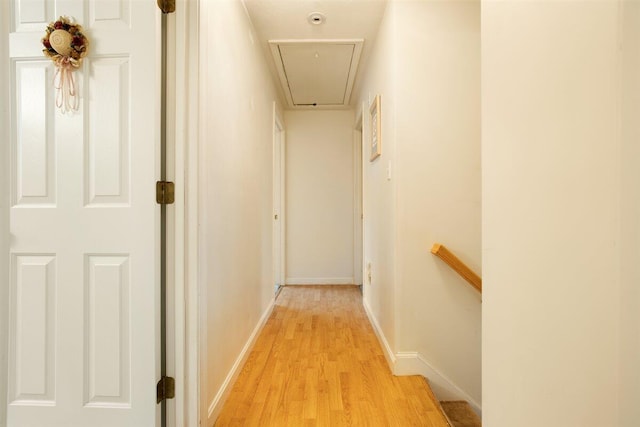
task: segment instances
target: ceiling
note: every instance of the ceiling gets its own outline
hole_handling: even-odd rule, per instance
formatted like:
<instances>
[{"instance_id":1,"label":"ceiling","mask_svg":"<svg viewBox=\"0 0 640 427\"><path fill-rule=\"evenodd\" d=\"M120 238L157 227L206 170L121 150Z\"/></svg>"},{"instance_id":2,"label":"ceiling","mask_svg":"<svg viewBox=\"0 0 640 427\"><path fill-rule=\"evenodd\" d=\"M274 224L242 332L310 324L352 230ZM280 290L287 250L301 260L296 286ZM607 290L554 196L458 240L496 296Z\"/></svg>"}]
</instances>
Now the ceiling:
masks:
<instances>
[{"instance_id":1,"label":"ceiling","mask_svg":"<svg viewBox=\"0 0 640 427\"><path fill-rule=\"evenodd\" d=\"M386 5L386 0L244 0L249 15L268 62L274 80L282 89L282 95L289 108L340 108L354 103L350 93L359 74L358 59L360 64L366 63ZM308 16L315 12L321 12L325 18L322 24L316 25L309 23Z\"/></svg>"}]
</instances>

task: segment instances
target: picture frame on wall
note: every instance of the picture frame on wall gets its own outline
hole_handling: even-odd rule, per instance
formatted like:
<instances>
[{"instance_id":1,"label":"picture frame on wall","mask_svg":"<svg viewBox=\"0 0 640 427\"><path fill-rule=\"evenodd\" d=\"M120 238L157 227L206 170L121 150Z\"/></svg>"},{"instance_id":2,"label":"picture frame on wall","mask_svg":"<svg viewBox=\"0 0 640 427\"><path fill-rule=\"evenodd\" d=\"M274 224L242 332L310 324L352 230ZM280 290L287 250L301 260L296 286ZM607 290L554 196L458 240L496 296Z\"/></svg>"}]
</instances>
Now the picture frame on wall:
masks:
<instances>
[{"instance_id":1,"label":"picture frame on wall","mask_svg":"<svg viewBox=\"0 0 640 427\"><path fill-rule=\"evenodd\" d=\"M381 155L381 114L380 107L381 99L380 95L377 94L370 107L370 161L372 162Z\"/></svg>"}]
</instances>

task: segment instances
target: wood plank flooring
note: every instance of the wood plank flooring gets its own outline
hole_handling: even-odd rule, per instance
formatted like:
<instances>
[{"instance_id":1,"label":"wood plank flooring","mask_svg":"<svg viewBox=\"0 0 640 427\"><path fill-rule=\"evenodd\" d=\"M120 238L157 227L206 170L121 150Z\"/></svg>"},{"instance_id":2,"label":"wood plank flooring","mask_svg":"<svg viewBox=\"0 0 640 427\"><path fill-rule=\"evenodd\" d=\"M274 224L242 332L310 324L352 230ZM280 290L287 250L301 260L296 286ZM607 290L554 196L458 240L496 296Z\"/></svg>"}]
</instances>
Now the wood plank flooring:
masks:
<instances>
[{"instance_id":1,"label":"wood plank flooring","mask_svg":"<svg viewBox=\"0 0 640 427\"><path fill-rule=\"evenodd\" d=\"M362 306L362 296L356 286L289 286L282 289L273 312L260 335L227 400L215 425L222 426L411 426L444 427L448 426L424 378L420 377L395 377L391 374L381 348Z\"/></svg>"}]
</instances>

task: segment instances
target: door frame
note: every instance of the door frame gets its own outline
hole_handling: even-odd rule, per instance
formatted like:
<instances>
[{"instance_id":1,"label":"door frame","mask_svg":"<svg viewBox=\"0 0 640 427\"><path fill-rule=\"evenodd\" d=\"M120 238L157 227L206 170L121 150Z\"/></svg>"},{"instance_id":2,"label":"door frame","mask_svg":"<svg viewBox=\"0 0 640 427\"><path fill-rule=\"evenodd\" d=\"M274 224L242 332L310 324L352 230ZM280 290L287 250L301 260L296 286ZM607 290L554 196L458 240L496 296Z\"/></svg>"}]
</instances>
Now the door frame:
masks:
<instances>
[{"instance_id":1,"label":"door frame","mask_svg":"<svg viewBox=\"0 0 640 427\"><path fill-rule=\"evenodd\" d=\"M286 143L284 123L278 111L277 103L274 100L273 105L273 172L272 176L273 182L273 193L272 200L275 200L276 191L279 190L280 194L280 202L278 207L274 205L272 210L279 212L280 236L279 258L280 262L279 270L281 276L277 279L274 267L273 278L274 282L279 282L281 287L285 285L285 268L286 244L285 239L286 233L285 229L286 225L286 219L285 210L286 206L285 199L285 175L286 171L285 162L286 157L285 155ZM279 156L280 174L278 178L276 175L276 161L275 157L276 153L276 144L280 144ZM273 255L275 258L277 249L274 244ZM274 220L273 232L275 235L276 229L276 224Z\"/></svg>"},{"instance_id":2,"label":"door frame","mask_svg":"<svg viewBox=\"0 0 640 427\"><path fill-rule=\"evenodd\" d=\"M6 426L8 371L8 330L9 308L8 287L9 281L9 191L10 187L9 178L10 161L9 156L9 142L10 104L5 101L0 107L0 273L0 299L0 426ZM0 97L5 100L9 98L9 65L8 37L1 36L0 41ZM0 33L9 35L9 2L3 0L0 4Z\"/></svg>"},{"instance_id":3,"label":"door frame","mask_svg":"<svg viewBox=\"0 0 640 427\"><path fill-rule=\"evenodd\" d=\"M177 0L175 18L175 43L172 54L175 59L175 79L173 83L175 90L175 127L172 134L175 139L174 152L167 154L173 156L175 188L174 223L174 295L175 306L173 338L175 345L175 364L170 372L176 380L175 415L169 421L169 426L199 426L200 418L199 406L200 398L200 329L201 313L199 305L200 285L198 279L199 264L198 247L198 194L199 100L200 0Z\"/></svg>"},{"instance_id":4,"label":"door frame","mask_svg":"<svg viewBox=\"0 0 640 427\"><path fill-rule=\"evenodd\" d=\"M353 202L354 210L354 229L353 234L354 244L353 249L354 281L356 285L364 285L364 214L363 191L363 169L364 147L363 140L364 136L363 129L363 111L360 111L356 117L354 129L353 155L354 161L353 170L354 168L354 198Z\"/></svg>"},{"instance_id":5,"label":"door frame","mask_svg":"<svg viewBox=\"0 0 640 427\"><path fill-rule=\"evenodd\" d=\"M176 399L171 404L174 408L168 418L168 426L197 425L199 421L198 405L200 389L199 376L199 354L198 249L198 126L199 92L199 49L188 48L192 46L199 46L199 0L178 0L174 21L175 43L173 54L176 59L173 84L175 89L175 124L171 135L175 140L174 149L166 154L175 163L172 172L176 185L176 200L173 209L173 224L175 235L173 245L174 267L172 278L174 284L173 293L167 297L174 299L175 321L173 333L175 363L168 369L168 373L176 379ZM9 283L9 203L10 177L9 144L1 143L0 148L0 273L0 283ZM0 286L0 427L6 426L7 393L8 319L8 286ZM8 37L0 37L0 97L7 99L10 88ZM9 141L10 107L5 102L0 109L0 141ZM9 34L10 25L9 2L2 1L0 5L0 33Z\"/></svg>"}]
</instances>

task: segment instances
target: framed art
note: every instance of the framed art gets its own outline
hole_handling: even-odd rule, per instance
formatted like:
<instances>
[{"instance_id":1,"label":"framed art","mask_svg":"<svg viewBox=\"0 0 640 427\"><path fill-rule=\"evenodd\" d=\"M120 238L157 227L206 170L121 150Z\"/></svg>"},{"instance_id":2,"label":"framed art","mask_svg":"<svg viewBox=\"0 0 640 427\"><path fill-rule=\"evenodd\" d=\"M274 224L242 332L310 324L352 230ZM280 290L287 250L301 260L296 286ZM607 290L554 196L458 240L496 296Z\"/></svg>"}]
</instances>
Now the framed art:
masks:
<instances>
[{"instance_id":1,"label":"framed art","mask_svg":"<svg viewBox=\"0 0 640 427\"><path fill-rule=\"evenodd\" d=\"M374 160L381 155L381 122L380 99L380 95L377 94L370 107L370 125L371 123L370 132L370 161Z\"/></svg>"}]
</instances>

